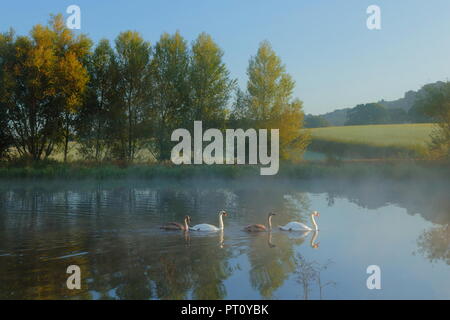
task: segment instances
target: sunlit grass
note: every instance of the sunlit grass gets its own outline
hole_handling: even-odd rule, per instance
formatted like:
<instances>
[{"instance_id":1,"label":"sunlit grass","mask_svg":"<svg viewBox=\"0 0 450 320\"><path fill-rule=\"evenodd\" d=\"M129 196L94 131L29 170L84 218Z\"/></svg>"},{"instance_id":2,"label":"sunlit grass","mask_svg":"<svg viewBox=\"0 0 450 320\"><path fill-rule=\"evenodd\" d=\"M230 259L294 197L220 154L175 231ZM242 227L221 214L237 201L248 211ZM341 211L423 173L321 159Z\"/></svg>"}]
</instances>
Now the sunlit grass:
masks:
<instances>
[{"instance_id":1,"label":"sunlit grass","mask_svg":"<svg viewBox=\"0 0 450 320\"><path fill-rule=\"evenodd\" d=\"M426 156L427 152L427 145L430 140L430 135L436 125L429 123L427 124L409 124L375 125L351 126L330 127L310 129L312 140L308 150L346 158L422 158Z\"/></svg>"},{"instance_id":2,"label":"sunlit grass","mask_svg":"<svg viewBox=\"0 0 450 320\"><path fill-rule=\"evenodd\" d=\"M317 128L311 129L312 138L316 139L326 140L355 143L361 143L379 146L402 146L409 147L418 145L425 146L430 140L430 135L435 124L426 123L428 124L401 124L379 125L346 126Z\"/></svg>"},{"instance_id":3,"label":"sunlit grass","mask_svg":"<svg viewBox=\"0 0 450 320\"><path fill-rule=\"evenodd\" d=\"M67 158L67 162L72 163L70 162L75 162L82 161L86 160L83 155L79 151L80 145L76 142L69 142ZM154 163L156 160L152 153L147 149L139 150L135 156L135 163ZM64 151L63 146L58 146L52 153L49 157L49 160L54 160L58 162L64 162ZM19 157L18 152L12 147L10 151L13 157Z\"/></svg>"}]
</instances>

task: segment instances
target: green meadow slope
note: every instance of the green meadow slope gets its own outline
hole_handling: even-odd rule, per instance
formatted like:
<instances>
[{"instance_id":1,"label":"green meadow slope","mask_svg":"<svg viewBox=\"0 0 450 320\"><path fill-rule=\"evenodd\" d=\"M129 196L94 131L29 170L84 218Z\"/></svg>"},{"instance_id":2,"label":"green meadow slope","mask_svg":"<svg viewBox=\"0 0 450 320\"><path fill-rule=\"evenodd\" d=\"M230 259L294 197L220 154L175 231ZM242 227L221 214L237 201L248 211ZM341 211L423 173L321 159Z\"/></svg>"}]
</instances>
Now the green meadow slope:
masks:
<instances>
[{"instance_id":1,"label":"green meadow slope","mask_svg":"<svg viewBox=\"0 0 450 320\"><path fill-rule=\"evenodd\" d=\"M348 157L367 158L374 158L419 157L425 153L427 144L430 140L430 135L435 125L428 123L426 124L404 124L382 125L346 126L320 128L310 129L312 140L309 150L317 152L322 152L331 155Z\"/></svg>"}]
</instances>

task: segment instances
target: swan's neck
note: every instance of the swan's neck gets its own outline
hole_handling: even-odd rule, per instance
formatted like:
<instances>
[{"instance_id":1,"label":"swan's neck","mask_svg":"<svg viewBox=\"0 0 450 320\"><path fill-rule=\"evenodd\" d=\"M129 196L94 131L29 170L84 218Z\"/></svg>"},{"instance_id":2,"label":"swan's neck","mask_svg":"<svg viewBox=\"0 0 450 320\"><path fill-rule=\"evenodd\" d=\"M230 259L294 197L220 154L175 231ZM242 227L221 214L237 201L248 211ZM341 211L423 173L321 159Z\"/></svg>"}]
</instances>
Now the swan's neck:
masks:
<instances>
[{"instance_id":1,"label":"swan's neck","mask_svg":"<svg viewBox=\"0 0 450 320\"><path fill-rule=\"evenodd\" d=\"M271 219L272 221L272 216L269 216L268 219L268 230L271 231L272 229L272 224Z\"/></svg>"},{"instance_id":2,"label":"swan's neck","mask_svg":"<svg viewBox=\"0 0 450 320\"><path fill-rule=\"evenodd\" d=\"M220 214L219 217L219 229L223 230L224 229L223 218L222 214Z\"/></svg>"},{"instance_id":3,"label":"swan's neck","mask_svg":"<svg viewBox=\"0 0 450 320\"><path fill-rule=\"evenodd\" d=\"M318 226L316 222L313 213L311 216L311 221L314 227L314 230L318 230Z\"/></svg>"},{"instance_id":4,"label":"swan's neck","mask_svg":"<svg viewBox=\"0 0 450 320\"><path fill-rule=\"evenodd\" d=\"M188 219L185 218L184 223L185 227L185 231L188 231L189 230Z\"/></svg>"}]
</instances>

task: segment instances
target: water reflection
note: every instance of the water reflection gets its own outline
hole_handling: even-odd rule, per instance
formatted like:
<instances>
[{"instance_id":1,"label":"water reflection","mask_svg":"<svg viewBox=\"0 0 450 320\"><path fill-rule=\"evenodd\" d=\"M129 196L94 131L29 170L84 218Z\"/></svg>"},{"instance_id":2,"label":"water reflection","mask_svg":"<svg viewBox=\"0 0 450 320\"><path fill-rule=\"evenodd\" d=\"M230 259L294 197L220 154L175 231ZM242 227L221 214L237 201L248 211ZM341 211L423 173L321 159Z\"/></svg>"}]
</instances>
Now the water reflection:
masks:
<instances>
[{"instance_id":1,"label":"water reflection","mask_svg":"<svg viewBox=\"0 0 450 320\"><path fill-rule=\"evenodd\" d=\"M448 224L444 226L437 226L423 232L418 239L417 243L419 252L432 262L444 261L448 265L450 265L450 228Z\"/></svg>"},{"instance_id":2,"label":"water reflection","mask_svg":"<svg viewBox=\"0 0 450 320\"><path fill-rule=\"evenodd\" d=\"M21 183L0 183L0 299L174 299L277 298L298 299L371 297L364 289L365 267L375 259L371 251L384 252L377 258L385 268L399 269L428 275L429 287L422 284L405 289L397 283L391 297L402 298L409 291L428 297L432 291L440 298L450 298L445 280L436 288L438 276L450 279L449 271L429 272L430 262L439 267L449 264L449 224L450 201L447 196L448 187L445 183L406 185L397 183L375 182L359 185L325 181L305 184L291 181L265 183L248 181L210 181L166 182L120 181L70 183L53 181ZM160 230L158 226L167 221L182 221L187 214L192 217L193 224L216 220L216 213L223 209L230 213L222 232L207 234ZM317 232L281 232L274 227L295 220L305 222L312 209L321 212L321 233ZM245 225L266 219L268 211L276 211L273 231L251 234L241 231ZM66 268L72 264L80 265L82 273L82 291L68 290L65 285L67 279ZM388 248L397 248L395 261L389 258ZM418 244L415 248L406 247L411 242ZM413 258L411 254L414 250L420 253ZM375 229L377 238L370 236Z\"/></svg>"},{"instance_id":3,"label":"water reflection","mask_svg":"<svg viewBox=\"0 0 450 320\"><path fill-rule=\"evenodd\" d=\"M312 286L317 286L319 293L319 299L322 299L324 295L324 291L325 287L330 286L336 286L336 282L331 280L323 281L322 276L322 272L327 270L333 262L330 260L323 264L321 264L316 261L309 261L302 256L301 254L297 253L295 262L296 266L295 274L297 282L301 285L302 289L302 298L306 300L310 299L311 289Z\"/></svg>"},{"instance_id":4,"label":"water reflection","mask_svg":"<svg viewBox=\"0 0 450 320\"><path fill-rule=\"evenodd\" d=\"M314 232L311 238L310 244L311 248L316 249L320 248L319 247L320 242L317 241L317 240L319 233L318 231L314 231Z\"/></svg>"},{"instance_id":5,"label":"water reflection","mask_svg":"<svg viewBox=\"0 0 450 320\"><path fill-rule=\"evenodd\" d=\"M271 248L275 248L276 246L272 241L272 231L269 231L267 235L268 235L267 238L267 243L270 249Z\"/></svg>"}]
</instances>

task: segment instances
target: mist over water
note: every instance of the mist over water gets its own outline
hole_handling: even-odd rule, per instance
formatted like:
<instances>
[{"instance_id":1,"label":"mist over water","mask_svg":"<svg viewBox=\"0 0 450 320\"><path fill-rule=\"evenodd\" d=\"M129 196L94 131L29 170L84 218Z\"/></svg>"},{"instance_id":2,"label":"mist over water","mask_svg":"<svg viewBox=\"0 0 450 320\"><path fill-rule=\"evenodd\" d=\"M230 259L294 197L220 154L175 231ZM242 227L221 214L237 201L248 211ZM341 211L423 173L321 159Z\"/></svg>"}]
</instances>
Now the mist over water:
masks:
<instances>
[{"instance_id":1,"label":"mist over water","mask_svg":"<svg viewBox=\"0 0 450 320\"><path fill-rule=\"evenodd\" d=\"M450 203L447 181L407 182L373 180L355 183L335 180L297 181L260 179L159 181L120 180L102 181L42 181L0 182L0 299L7 299L325 299L367 299L450 298ZM173 221L182 222L185 215L192 216L192 224L207 223L219 226L218 213L225 209L230 215L224 219L225 231L210 234L163 231L159 228L163 223ZM314 210L320 211L319 232L299 233L279 231L277 227L291 221L300 221L310 226L309 214ZM256 223L265 224L269 211L278 213L273 219L274 229L271 233L248 234L242 230L245 225ZM66 268L73 264L81 266L82 290L68 290ZM382 290L369 290L366 286L368 265L380 265Z\"/></svg>"}]
</instances>

